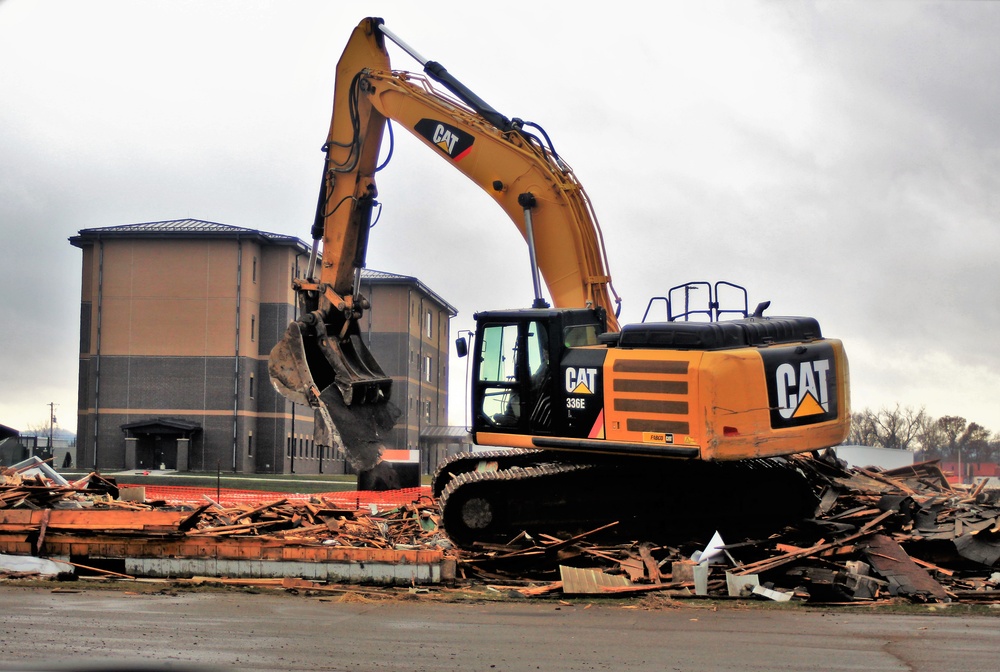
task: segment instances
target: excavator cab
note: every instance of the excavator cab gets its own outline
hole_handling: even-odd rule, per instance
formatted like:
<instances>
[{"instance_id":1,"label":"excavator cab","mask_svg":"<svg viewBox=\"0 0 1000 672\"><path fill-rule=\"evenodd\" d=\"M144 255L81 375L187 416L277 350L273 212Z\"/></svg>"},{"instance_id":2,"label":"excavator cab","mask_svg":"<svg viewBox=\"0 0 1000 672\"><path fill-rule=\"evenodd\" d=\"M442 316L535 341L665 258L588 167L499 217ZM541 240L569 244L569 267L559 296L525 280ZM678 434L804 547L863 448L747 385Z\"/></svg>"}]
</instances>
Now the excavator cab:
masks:
<instances>
[{"instance_id":1,"label":"excavator cab","mask_svg":"<svg viewBox=\"0 0 1000 672\"><path fill-rule=\"evenodd\" d=\"M586 403L580 400L584 388L600 385L597 375L587 380L586 371L595 369L603 355L599 352L586 353L586 346L597 346L599 336L607 329L602 311L583 309L528 309L478 313L474 347L472 395L474 432L530 436L580 436L592 426L594 418L584 419L568 410L586 410ZM587 394L600 396L600 389L589 389Z\"/></svg>"}]
</instances>

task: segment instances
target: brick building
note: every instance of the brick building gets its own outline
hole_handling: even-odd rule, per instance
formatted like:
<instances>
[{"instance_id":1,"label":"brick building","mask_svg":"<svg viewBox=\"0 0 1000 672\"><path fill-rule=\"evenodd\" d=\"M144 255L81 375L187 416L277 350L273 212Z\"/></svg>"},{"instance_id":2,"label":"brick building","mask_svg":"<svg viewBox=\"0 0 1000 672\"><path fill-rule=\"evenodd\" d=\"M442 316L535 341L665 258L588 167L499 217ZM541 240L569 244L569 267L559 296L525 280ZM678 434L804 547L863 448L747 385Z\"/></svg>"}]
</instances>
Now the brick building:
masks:
<instances>
[{"instance_id":1,"label":"brick building","mask_svg":"<svg viewBox=\"0 0 1000 672\"><path fill-rule=\"evenodd\" d=\"M456 309L414 277L365 270L362 277L362 293L370 298L372 307L364 316L361 327L368 346L387 374L393 376L393 400L405 412L393 431L393 444L396 448L419 452L422 473L432 473L448 452L453 453L458 450L442 451L434 439L447 424L448 410L447 388L450 335L450 318L457 314Z\"/></svg>"},{"instance_id":2,"label":"brick building","mask_svg":"<svg viewBox=\"0 0 1000 672\"><path fill-rule=\"evenodd\" d=\"M312 410L289 402L273 390L267 372L268 354L295 315L295 298L290 284L307 262L309 247L298 238L197 220L177 220L82 230L69 241L83 251L77 465L105 470L151 468L248 473L341 473L345 463L335 451L323 450L312 441ZM362 278L374 306L361 326L371 349L394 382L393 399L404 413L392 436L393 448L418 450L423 428L446 424L449 321L456 310L413 277L366 271Z\"/></svg>"}]
</instances>

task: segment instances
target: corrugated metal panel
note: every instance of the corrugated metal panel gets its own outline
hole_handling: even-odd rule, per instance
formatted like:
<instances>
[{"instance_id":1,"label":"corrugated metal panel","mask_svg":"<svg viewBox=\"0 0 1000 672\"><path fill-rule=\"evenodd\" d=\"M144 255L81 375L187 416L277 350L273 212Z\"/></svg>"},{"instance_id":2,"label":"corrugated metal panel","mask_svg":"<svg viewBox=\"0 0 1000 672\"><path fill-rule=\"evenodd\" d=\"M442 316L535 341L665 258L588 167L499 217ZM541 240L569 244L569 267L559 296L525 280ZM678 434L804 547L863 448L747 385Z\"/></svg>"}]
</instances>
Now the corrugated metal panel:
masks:
<instances>
[{"instance_id":1,"label":"corrugated metal panel","mask_svg":"<svg viewBox=\"0 0 1000 672\"><path fill-rule=\"evenodd\" d=\"M583 569L565 566L559 566L560 576L563 583L563 594L597 594L602 593L604 587L626 587L632 585L628 578L622 575L609 575L599 570Z\"/></svg>"}]
</instances>

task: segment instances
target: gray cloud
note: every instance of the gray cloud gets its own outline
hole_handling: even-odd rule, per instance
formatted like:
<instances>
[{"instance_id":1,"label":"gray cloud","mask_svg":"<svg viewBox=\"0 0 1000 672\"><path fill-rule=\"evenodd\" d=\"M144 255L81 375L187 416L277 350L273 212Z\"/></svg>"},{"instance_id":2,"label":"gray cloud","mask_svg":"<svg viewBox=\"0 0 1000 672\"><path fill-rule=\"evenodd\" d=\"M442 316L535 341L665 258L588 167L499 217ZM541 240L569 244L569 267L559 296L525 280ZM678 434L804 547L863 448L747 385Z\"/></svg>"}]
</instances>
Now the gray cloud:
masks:
<instances>
[{"instance_id":1,"label":"gray cloud","mask_svg":"<svg viewBox=\"0 0 1000 672\"><path fill-rule=\"evenodd\" d=\"M773 314L811 314L848 346L856 405L926 405L931 415L960 414L1000 431L1000 411L990 395L1000 383L1000 360L988 337L1000 327L996 298L1000 140L994 113L1000 106L1000 4L970 2L692 3L610 6L571 13L546 5L514 20L466 3L445 3L435 11L407 2L213 3L11 0L0 4L0 230L3 251L1 309L5 317L0 422L20 427L46 417L48 401L57 401L64 426L75 408L80 256L65 240L81 228L190 217L308 237L332 95L333 68L351 28L365 15L375 14L426 56L438 60L503 113L542 123L584 184L602 221L617 289L627 300L625 318L639 319L648 297L689 279L727 279L748 285L752 301L771 299ZM418 276L461 310L455 329L468 328L476 309L526 305L530 300L526 250L515 230L487 196L397 128L394 160L378 180L384 215L371 239L370 266ZM460 418L462 363L453 362L453 403ZM413 69L417 65L394 49L394 66ZM448 8L461 8L461 22L440 21Z\"/></svg>"}]
</instances>

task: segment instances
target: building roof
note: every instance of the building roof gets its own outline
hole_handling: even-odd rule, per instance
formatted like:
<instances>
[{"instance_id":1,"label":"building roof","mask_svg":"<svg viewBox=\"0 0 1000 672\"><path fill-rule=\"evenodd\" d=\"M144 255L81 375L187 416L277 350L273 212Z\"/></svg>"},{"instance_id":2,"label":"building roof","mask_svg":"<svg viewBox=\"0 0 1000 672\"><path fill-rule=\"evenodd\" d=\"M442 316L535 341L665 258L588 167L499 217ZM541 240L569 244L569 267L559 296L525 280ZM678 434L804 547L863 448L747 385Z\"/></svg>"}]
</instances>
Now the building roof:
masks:
<instances>
[{"instance_id":1,"label":"building roof","mask_svg":"<svg viewBox=\"0 0 1000 672\"><path fill-rule=\"evenodd\" d=\"M268 244L297 246L306 253L311 248L297 237L195 219L179 219L85 229L80 230L77 236L73 236L69 240L74 246L81 247L89 244L94 240L104 238L160 237L179 238L252 238Z\"/></svg>"},{"instance_id":2,"label":"building roof","mask_svg":"<svg viewBox=\"0 0 1000 672\"><path fill-rule=\"evenodd\" d=\"M365 268L362 271L362 281L371 284L393 284L412 285L441 305L453 317L458 314L457 309L423 283L417 277L397 274L389 272Z\"/></svg>"},{"instance_id":3,"label":"building roof","mask_svg":"<svg viewBox=\"0 0 1000 672\"><path fill-rule=\"evenodd\" d=\"M201 431L202 426L198 423L178 418L158 417L124 424L120 426L123 431L129 431L136 434L164 434L168 435L183 434L192 434Z\"/></svg>"},{"instance_id":4,"label":"building roof","mask_svg":"<svg viewBox=\"0 0 1000 672\"><path fill-rule=\"evenodd\" d=\"M450 425L446 426L428 426L423 428L420 434L421 438L458 439L467 439L471 441L471 435L468 429L463 426L457 426Z\"/></svg>"}]
</instances>

